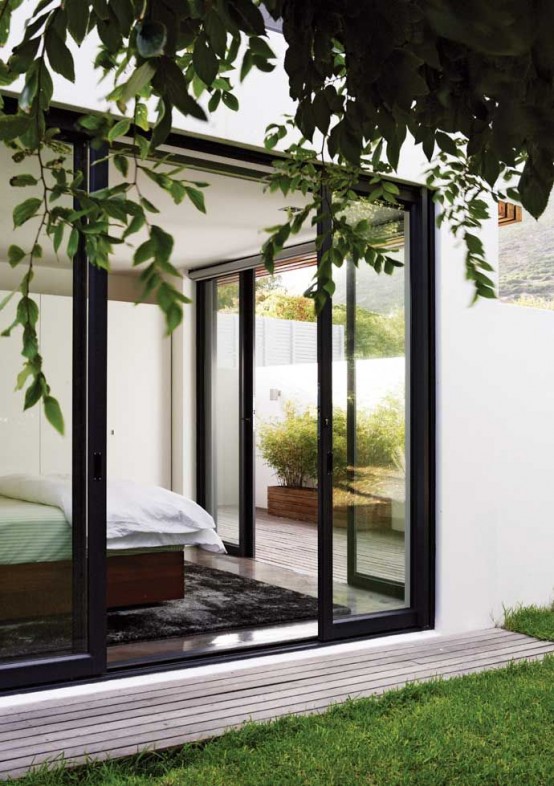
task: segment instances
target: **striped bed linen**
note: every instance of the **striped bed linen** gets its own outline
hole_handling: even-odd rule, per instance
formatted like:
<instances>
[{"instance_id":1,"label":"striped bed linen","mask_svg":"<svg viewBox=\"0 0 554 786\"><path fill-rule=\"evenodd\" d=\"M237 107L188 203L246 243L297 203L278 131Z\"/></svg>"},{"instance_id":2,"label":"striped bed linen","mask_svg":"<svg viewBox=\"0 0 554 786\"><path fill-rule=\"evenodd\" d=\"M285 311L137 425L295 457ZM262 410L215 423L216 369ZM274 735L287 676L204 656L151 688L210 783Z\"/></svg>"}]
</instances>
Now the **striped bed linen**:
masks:
<instances>
[{"instance_id":1,"label":"striped bed linen","mask_svg":"<svg viewBox=\"0 0 554 786\"><path fill-rule=\"evenodd\" d=\"M52 562L72 559L71 529L60 509L50 506L0 496L0 565L11 565L41 562ZM183 545L166 545L155 547L124 549L112 549L107 552L107 556L119 556L158 552L183 551Z\"/></svg>"},{"instance_id":2,"label":"striped bed linen","mask_svg":"<svg viewBox=\"0 0 554 786\"><path fill-rule=\"evenodd\" d=\"M27 502L0 496L0 565L58 561L72 559L71 529L60 509L54 507Z\"/></svg>"}]
</instances>

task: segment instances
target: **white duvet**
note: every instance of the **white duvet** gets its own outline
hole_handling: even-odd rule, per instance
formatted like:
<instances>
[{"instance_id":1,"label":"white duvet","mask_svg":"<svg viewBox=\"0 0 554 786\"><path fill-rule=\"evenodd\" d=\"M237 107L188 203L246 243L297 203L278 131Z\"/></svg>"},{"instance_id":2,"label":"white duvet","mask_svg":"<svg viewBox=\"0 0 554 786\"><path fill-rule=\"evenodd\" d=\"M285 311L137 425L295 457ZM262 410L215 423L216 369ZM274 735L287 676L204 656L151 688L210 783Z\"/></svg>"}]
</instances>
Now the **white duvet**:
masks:
<instances>
[{"instance_id":1,"label":"white duvet","mask_svg":"<svg viewBox=\"0 0 554 786\"><path fill-rule=\"evenodd\" d=\"M220 537L216 532L213 518L194 501L160 487L147 486L132 481L120 480L107 482L107 549L128 549L149 548L172 545L197 545L208 551L224 553L225 549ZM15 474L0 477L0 495L28 502L47 505L59 508L70 525L72 520L72 499L71 482L68 476Z\"/></svg>"}]
</instances>

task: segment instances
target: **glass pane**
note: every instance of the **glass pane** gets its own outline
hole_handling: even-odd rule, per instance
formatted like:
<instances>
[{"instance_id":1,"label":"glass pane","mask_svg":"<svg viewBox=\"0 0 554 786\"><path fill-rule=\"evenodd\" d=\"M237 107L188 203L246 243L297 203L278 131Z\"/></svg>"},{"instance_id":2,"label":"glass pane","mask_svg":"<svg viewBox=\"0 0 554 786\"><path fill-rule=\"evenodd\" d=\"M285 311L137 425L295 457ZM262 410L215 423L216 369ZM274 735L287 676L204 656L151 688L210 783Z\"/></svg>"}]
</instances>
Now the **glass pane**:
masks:
<instances>
[{"instance_id":1,"label":"glass pane","mask_svg":"<svg viewBox=\"0 0 554 786\"><path fill-rule=\"evenodd\" d=\"M239 397L240 375L239 340L239 279L235 277L218 279L215 286L214 326L215 357L213 367L213 402L212 423L214 443L213 448L215 475L213 479L214 513L218 532L224 541L231 544L239 544L240 448L240 418Z\"/></svg>"},{"instance_id":2,"label":"glass pane","mask_svg":"<svg viewBox=\"0 0 554 786\"><path fill-rule=\"evenodd\" d=\"M334 342L340 349L340 357L333 356L333 592L335 617L366 614L404 606L409 603L407 588L408 541L406 447L407 421L406 381L407 377L406 339L407 273L406 225L404 209L372 204L360 197L351 207L351 220L369 219L371 240L383 246L390 257L404 265L394 269L393 275L378 274L364 262L358 268L348 259L337 273L333 309Z\"/></svg>"},{"instance_id":3,"label":"glass pane","mask_svg":"<svg viewBox=\"0 0 554 786\"><path fill-rule=\"evenodd\" d=\"M17 376L26 360L21 355L23 332L21 325L16 325L9 336L0 338L0 515L0 662L76 653L86 650L86 621L83 588L86 565L75 558L77 541L83 543L79 553L84 554L85 537L82 505L73 497L72 480L73 288L72 263L62 253L58 260L47 240L43 240L44 255L35 269L30 296L40 311L37 332L43 371L53 396L59 400L65 422L65 431L62 437L46 419L42 402L26 410L24 404L31 380L26 381L22 390L15 390ZM38 228L38 219L27 222L20 230L3 232L0 249L0 300L17 285L25 272L25 260L13 271L6 263L8 245L13 243L27 249ZM21 296L17 293L0 313L0 332L14 321ZM2 220L11 222L11 212L21 197L9 188L2 201ZM0 167L7 181L17 170L4 150ZM68 150L67 166L71 167L72 155Z\"/></svg>"},{"instance_id":4,"label":"glass pane","mask_svg":"<svg viewBox=\"0 0 554 786\"><path fill-rule=\"evenodd\" d=\"M255 405L256 419L255 489L257 552L277 570L286 571L290 587L301 580L302 592L314 598L318 597L318 527L318 495L317 486L318 464L317 407L318 376L317 355L317 325L313 301L303 296L312 281L315 269L314 255L277 267L275 275L269 276L264 269L257 271L256 290L256 334Z\"/></svg>"}]
</instances>

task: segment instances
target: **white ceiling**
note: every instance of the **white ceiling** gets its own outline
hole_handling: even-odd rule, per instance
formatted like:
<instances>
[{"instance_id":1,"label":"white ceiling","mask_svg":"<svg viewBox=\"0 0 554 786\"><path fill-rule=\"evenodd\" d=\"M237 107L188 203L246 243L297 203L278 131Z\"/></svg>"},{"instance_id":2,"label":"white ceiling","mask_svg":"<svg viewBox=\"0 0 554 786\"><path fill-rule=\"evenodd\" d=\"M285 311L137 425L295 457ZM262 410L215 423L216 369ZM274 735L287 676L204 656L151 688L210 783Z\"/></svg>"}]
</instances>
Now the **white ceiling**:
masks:
<instances>
[{"instance_id":1,"label":"white ceiling","mask_svg":"<svg viewBox=\"0 0 554 786\"><path fill-rule=\"evenodd\" d=\"M189 269L258 254L267 234L263 229L285 221L284 207L302 206L306 200L300 195L285 197L279 193L264 193L262 182L224 174L199 171L195 168L184 171L179 177L206 182L210 185L203 190L208 214L201 214L188 199L179 205L174 204L172 198L144 175L138 181L144 195L160 209L160 215L150 214L150 218L173 236L175 241L173 263L181 269ZM3 176L0 181L0 261L7 261L7 247L13 242L26 249L30 247L38 227L38 219L33 219L17 230L13 228L12 215L13 207L20 201L34 195L34 188L12 188L8 182L10 176L24 172L37 173L33 160L23 164L14 164L7 149L3 148L0 152L0 170ZM131 271L134 249L147 237L143 232L129 238L129 244L114 247L112 270ZM43 239L44 257L40 264L51 267L68 267L69 262L63 253L57 260L48 239ZM311 226L293 238L293 244L314 240L315 232ZM110 164L110 183L114 184L122 178Z\"/></svg>"}]
</instances>

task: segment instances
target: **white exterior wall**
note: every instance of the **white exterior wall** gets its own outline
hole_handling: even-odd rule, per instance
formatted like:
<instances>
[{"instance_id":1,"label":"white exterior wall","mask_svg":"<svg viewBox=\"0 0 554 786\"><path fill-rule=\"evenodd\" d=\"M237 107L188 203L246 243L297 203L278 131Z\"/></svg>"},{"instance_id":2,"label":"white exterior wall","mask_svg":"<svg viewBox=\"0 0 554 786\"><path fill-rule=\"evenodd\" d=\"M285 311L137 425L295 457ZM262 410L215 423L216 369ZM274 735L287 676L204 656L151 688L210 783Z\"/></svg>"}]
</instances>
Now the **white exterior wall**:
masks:
<instances>
[{"instance_id":1,"label":"white exterior wall","mask_svg":"<svg viewBox=\"0 0 554 786\"><path fill-rule=\"evenodd\" d=\"M471 290L463 278L463 254L445 228L437 236L437 595L437 630L451 632L492 625L501 617L502 605L550 601L554 591L554 486L551 467L554 447L554 364L551 360L554 335L554 312L543 312L485 301L469 309ZM252 74L238 90L241 106L240 114L223 109L207 124L175 116L176 127L204 135L248 145L261 145L265 126L291 109L284 74L278 70L271 74ZM58 79L55 96L58 103L85 110L84 99L101 108L105 86L98 90L91 70L92 50L88 48L79 53L78 65L85 73L75 86ZM193 434L191 398L193 331L185 329L182 346L183 382L182 433ZM421 158L406 149L399 173L404 180L418 180L421 176ZM485 233L491 263L496 263L496 222L492 220ZM272 45L281 52L284 44L278 34L270 34ZM183 478L192 462L191 454L178 470Z\"/></svg>"},{"instance_id":2,"label":"white exterior wall","mask_svg":"<svg viewBox=\"0 0 554 786\"><path fill-rule=\"evenodd\" d=\"M463 255L446 231L441 233L437 254L437 628L447 632L489 626L502 618L502 607L522 603L546 603L554 597L554 485L552 481L552 456L554 445L554 363L550 360L554 336L554 313L487 301L468 309L471 289L463 279ZM485 233L489 261L496 263L498 230L492 220Z\"/></svg>"}]
</instances>

